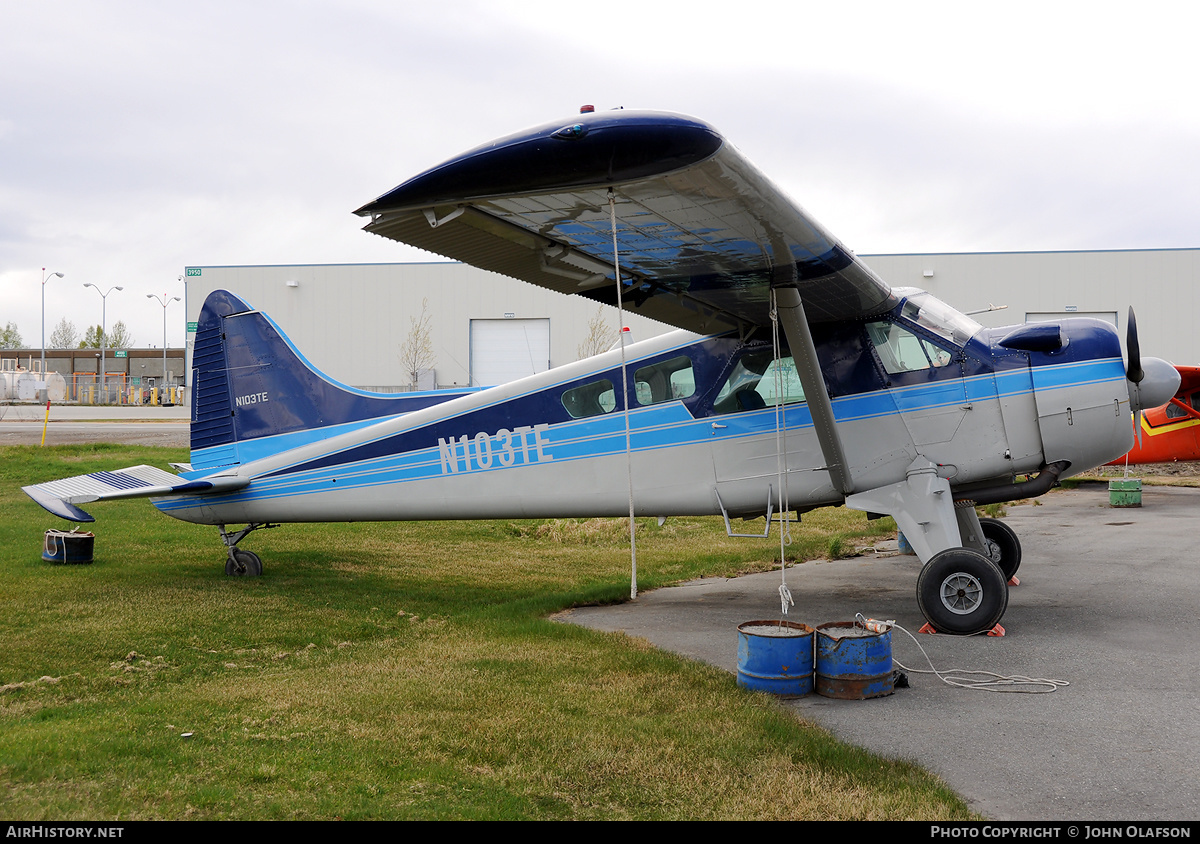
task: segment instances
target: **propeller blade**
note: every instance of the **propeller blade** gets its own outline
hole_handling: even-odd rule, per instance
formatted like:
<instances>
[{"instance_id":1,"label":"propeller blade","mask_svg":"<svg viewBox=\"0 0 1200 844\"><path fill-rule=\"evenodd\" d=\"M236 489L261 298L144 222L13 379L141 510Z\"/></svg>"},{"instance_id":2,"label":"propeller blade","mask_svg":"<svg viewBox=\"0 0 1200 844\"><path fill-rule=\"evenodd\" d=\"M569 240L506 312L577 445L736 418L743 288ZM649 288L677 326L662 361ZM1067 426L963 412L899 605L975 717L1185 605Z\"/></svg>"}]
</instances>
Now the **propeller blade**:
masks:
<instances>
[{"instance_id":1,"label":"propeller blade","mask_svg":"<svg viewBox=\"0 0 1200 844\"><path fill-rule=\"evenodd\" d=\"M1138 336L1134 309L1130 305L1127 322L1127 379L1134 384L1140 383L1146 377L1141 365L1140 347Z\"/></svg>"}]
</instances>

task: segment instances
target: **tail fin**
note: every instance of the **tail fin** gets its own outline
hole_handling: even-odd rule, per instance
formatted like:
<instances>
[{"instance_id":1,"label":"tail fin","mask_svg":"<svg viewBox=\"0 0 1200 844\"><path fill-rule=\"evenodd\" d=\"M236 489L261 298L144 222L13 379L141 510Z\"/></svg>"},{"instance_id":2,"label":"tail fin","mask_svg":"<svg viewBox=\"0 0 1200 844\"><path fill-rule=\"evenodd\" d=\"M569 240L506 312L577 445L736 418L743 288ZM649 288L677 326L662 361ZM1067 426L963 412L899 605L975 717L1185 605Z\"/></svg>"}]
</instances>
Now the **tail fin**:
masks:
<instances>
[{"instance_id":1,"label":"tail fin","mask_svg":"<svg viewBox=\"0 0 1200 844\"><path fill-rule=\"evenodd\" d=\"M336 382L310 365L270 319L227 291L219 290L208 295L198 321L193 353L191 440L192 469L207 469L240 464L264 455L329 436L331 426L350 427L387 416L409 412L449 400L471 390L445 390L433 392L386 394L361 390Z\"/></svg>"}]
</instances>

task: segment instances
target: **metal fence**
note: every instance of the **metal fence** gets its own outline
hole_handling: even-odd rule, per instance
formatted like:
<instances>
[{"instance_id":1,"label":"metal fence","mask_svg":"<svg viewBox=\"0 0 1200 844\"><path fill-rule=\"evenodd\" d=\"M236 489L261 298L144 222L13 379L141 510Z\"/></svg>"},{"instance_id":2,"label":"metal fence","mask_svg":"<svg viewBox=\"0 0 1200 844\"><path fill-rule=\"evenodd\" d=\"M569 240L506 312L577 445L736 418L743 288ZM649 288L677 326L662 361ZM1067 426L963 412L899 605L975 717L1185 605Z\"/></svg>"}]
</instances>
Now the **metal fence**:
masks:
<instances>
[{"instance_id":1,"label":"metal fence","mask_svg":"<svg viewBox=\"0 0 1200 844\"><path fill-rule=\"evenodd\" d=\"M82 404L111 405L145 405L182 404L184 391L180 385L161 386L157 384L153 386L143 383L142 379L122 374L108 374L102 381L96 374L76 373L66 377L67 393L65 400Z\"/></svg>"}]
</instances>

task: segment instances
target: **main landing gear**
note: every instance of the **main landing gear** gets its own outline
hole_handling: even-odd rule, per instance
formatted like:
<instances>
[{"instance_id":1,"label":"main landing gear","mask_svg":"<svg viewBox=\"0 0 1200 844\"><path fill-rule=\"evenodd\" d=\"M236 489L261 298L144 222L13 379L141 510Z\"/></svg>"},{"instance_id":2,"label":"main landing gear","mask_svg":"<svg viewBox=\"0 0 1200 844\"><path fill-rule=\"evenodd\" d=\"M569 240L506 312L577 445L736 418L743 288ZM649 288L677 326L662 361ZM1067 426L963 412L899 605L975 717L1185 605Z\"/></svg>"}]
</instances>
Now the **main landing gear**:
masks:
<instances>
[{"instance_id":1,"label":"main landing gear","mask_svg":"<svg viewBox=\"0 0 1200 844\"><path fill-rule=\"evenodd\" d=\"M979 521L984 542L989 558L999 567L1007 582L1013 579L1020 565L1022 557L1021 545L1014 531L1002 521L991 518L980 518Z\"/></svg>"},{"instance_id":2,"label":"main landing gear","mask_svg":"<svg viewBox=\"0 0 1200 844\"><path fill-rule=\"evenodd\" d=\"M1008 584L1021 562L1021 546L1014 532L999 520L978 518L973 500L954 500L948 481L938 475L939 466L919 457L909 467L904 481L846 496L846 504L853 508L892 516L924 564L917 581L917 602L922 613L937 632L969 636L994 630L1008 605ZM1048 487L1067 464L1052 464L1039 475Z\"/></svg>"},{"instance_id":3,"label":"main landing gear","mask_svg":"<svg viewBox=\"0 0 1200 844\"><path fill-rule=\"evenodd\" d=\"M962 635L976 634L993 629L1006 611L1008 600L1007 580L998 565L986 556L967 548L952 548L936 553L923 567L917 579L917 596L919 608L933 627L939 632Z\"/></svg>"},{"instance_id":4,"label":"main landing gear","mask_svg":"<svg viewBox=\"0 0 1200 844\"><path fill-rule=\"evenodd\" d=\"M225 565L226 576L245 577L256 577L261 575L263 570L261 558L255 553L237 548L237 544L248 535L257 529L278 527L278 524L260 523L251 523L244 529L234 532L227 531L225 525L219 525L221 537L228 549L228 555Z\"/></svg>"},{"instance_id":5,"label":"main landing gear","mask_svg":"<svg viewBox=\"0 0 1200 844\"><path fill-rule=\"evenodd\" d=\"M917 590L918 605L932 627L940 632L961 635L970 635L989 631L996 627L1007 608L1008 588L1021 562L1021 545L1014 531L998 519L977 517L973 501L960 501L955 506L955 515L963 547L949 548L933 554L924 565L918 577Z\"/></svg>"}]
</instances>

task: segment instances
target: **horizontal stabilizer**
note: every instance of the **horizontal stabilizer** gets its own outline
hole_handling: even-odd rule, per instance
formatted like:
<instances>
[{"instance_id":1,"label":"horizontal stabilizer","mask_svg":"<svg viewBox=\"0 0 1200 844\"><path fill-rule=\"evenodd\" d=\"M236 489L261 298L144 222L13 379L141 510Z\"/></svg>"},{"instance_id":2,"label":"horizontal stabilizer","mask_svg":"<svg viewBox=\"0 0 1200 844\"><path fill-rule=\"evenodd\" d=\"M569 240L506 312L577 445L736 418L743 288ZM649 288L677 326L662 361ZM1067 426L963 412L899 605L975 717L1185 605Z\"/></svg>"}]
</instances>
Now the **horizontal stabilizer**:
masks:
<instances>
[{"instance_id":1,"label":"horizontal stabilizer","mask_svg":"<svg viewBox=\"0 0 1200 844\"><path fill-rule=\"evenodd\" d=\"M247 486L249 479L232 475L218 476L189 481L151 466L141 465L113 471L104 471L23 487L25 493L46 510L69 521L90 522L95 519L75 505L96 501L184 494L202 494L231 491Z\"/></svg>"}]
</instances>

